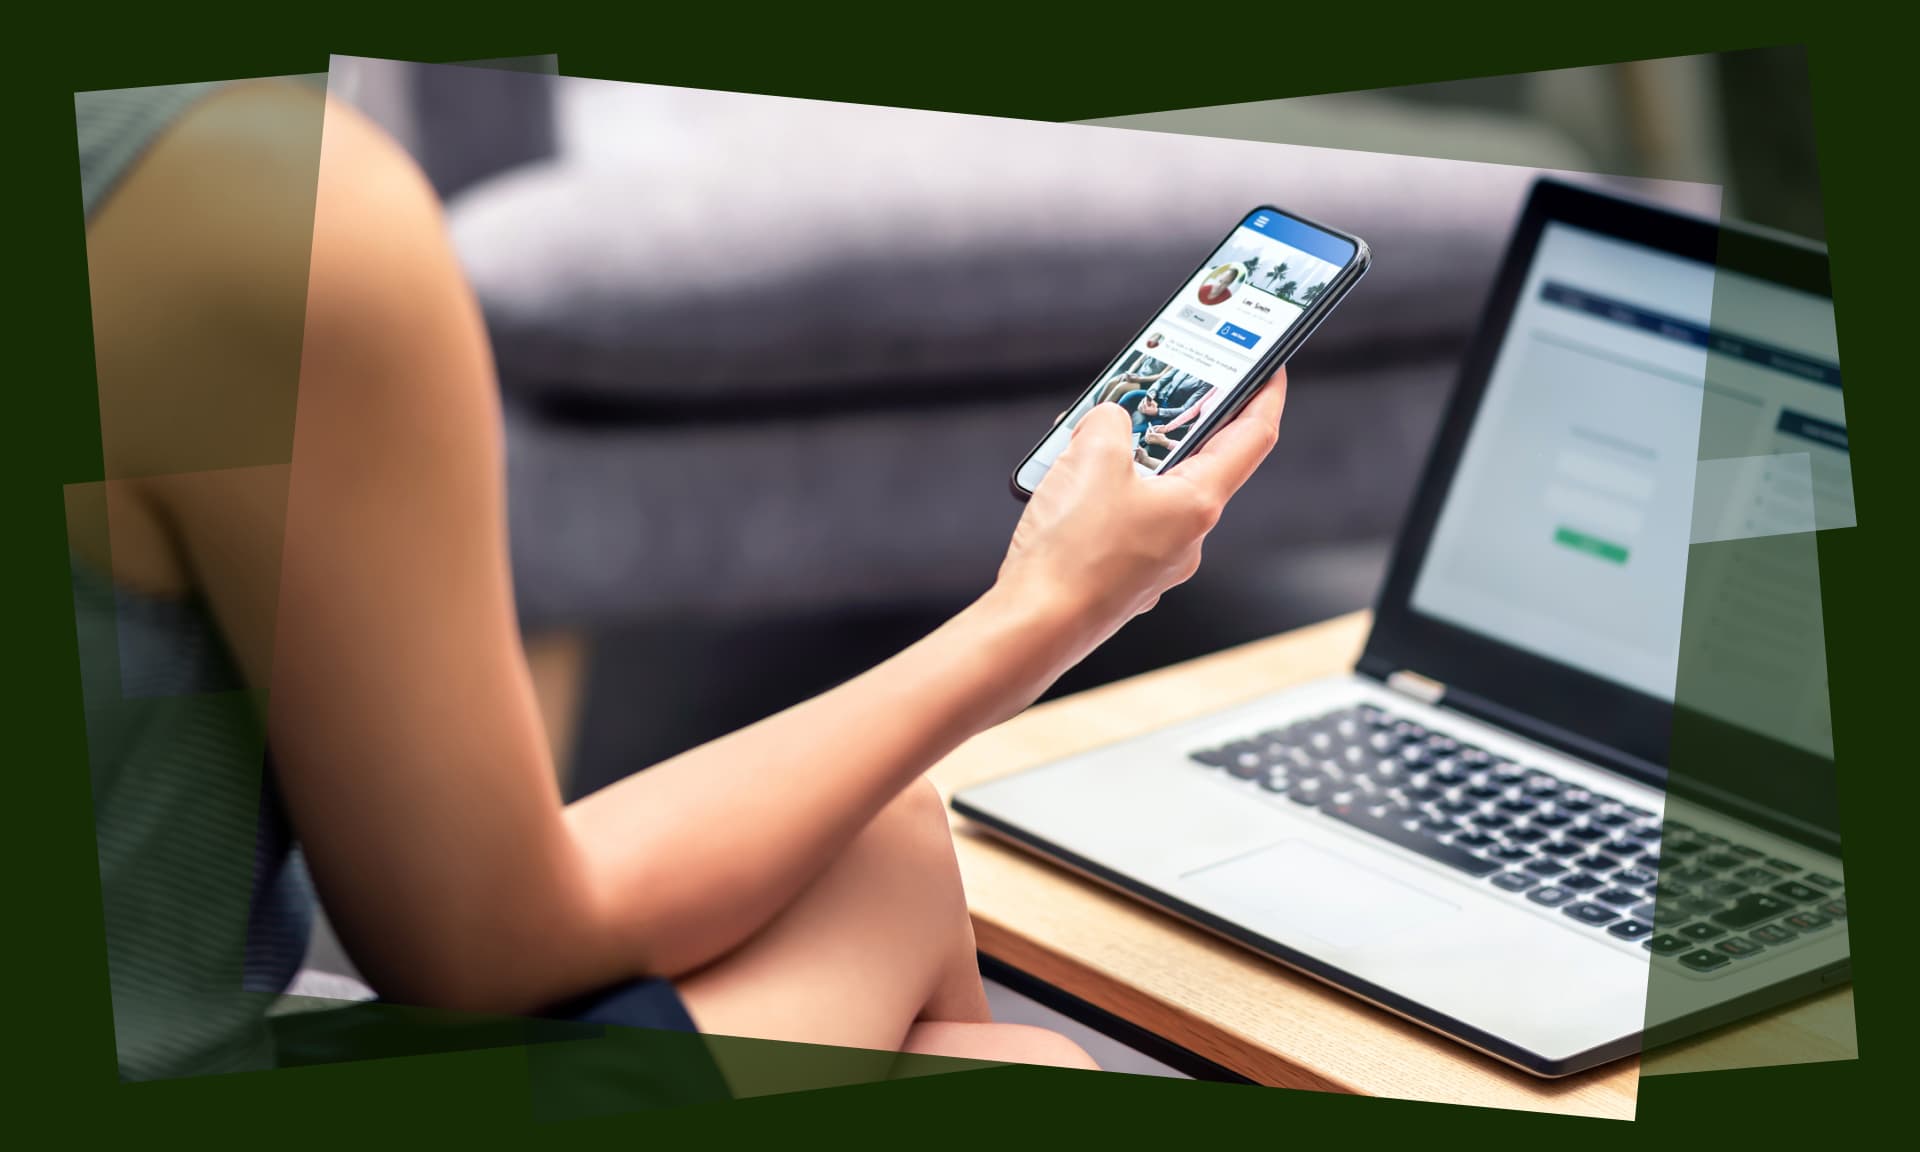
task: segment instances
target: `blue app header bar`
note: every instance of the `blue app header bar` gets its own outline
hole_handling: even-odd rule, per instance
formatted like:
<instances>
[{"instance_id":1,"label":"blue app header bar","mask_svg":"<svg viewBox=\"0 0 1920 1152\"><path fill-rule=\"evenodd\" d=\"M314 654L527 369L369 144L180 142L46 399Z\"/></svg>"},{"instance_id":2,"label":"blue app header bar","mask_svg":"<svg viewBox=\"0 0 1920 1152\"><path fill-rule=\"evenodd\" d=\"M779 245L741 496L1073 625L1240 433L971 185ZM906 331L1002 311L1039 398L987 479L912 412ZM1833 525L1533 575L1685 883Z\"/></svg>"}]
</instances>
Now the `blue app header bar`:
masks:
<instances>
[{"instance_id":1,"label":"blue app header bar","mask_svg":"<svg viewBox=\"0 0 1920 1152\"><path fill-rule=\"evenodd\" d=\"M1343 268L1355 256L1355 247L1351 242L1277 212L1257 210L1243 221L1242 227L1292 247L1306 254Z\"/></svg>"},{"instance_id":2,"label":"blue app header bar","mask_svg":"<svg viewBox=\"0 0 1920 1152\"><path fill-rule=\"evenodd\" d=\"M1840 365L1757 340L1644 309L1631 303L1591 293L1559 282L1548 281L1540 290L1542 300L1706 350L1835 388L1842 388Z\"/></svg>"}]
</instances>

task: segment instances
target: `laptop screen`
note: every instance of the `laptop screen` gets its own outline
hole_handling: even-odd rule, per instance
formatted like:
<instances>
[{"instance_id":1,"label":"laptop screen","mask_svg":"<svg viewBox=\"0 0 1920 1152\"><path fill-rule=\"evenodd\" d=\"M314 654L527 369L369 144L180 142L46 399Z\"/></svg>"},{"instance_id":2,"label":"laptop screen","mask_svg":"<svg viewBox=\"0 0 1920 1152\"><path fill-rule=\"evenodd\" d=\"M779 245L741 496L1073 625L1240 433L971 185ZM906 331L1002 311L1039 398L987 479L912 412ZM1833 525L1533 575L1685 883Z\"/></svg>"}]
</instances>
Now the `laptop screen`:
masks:
<instances>
[{"instance_id":1,"label":"laptop screen","mask_svg":"<svg viewBox=\"0 0 1920 1152\"><path fill-rule=\"evenodd\" d=\"M1410 592L1412 611L1669 703L1674 700L1691 545L1712 531L1757 536L1852 524L1852 502L1832 300L1626 239L1549 219L1544 224ZM1822 668L1819 717L1783 716L1778 709L1721 718L1822 755L1832 756ZM1763 574L1744 574L1755 613L1746 625L1719 629L1716 643L1750 644L1759 656L1770 643ZM1747 479L1732 496L1722 475L1730 469Z\"/></svg>"}]
</instances>

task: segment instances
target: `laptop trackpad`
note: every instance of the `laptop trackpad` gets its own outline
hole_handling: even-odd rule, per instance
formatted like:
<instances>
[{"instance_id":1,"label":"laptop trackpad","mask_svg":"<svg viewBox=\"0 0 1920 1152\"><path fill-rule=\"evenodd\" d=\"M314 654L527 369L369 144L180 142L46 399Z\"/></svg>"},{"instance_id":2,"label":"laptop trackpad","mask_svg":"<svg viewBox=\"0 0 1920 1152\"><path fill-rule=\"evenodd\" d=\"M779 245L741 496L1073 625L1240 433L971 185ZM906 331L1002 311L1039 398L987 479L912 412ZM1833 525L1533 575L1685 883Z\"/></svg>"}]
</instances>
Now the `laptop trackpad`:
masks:
<instances>
[{"instance_id":1,"label":"laptop trackpad","mask_svg":"<svg viewBox=\"0 0 1920 1152\"><path fill-rule=\"evenodd\" d=\"M1425 924L1458 911L1458 907L1336 853L1297 840L1284 842L1187 873L1182 879L1216 911L1279 943L1303 933L1338 948L1353 948L1376 938Z\"/></svg>"}]
</instances>

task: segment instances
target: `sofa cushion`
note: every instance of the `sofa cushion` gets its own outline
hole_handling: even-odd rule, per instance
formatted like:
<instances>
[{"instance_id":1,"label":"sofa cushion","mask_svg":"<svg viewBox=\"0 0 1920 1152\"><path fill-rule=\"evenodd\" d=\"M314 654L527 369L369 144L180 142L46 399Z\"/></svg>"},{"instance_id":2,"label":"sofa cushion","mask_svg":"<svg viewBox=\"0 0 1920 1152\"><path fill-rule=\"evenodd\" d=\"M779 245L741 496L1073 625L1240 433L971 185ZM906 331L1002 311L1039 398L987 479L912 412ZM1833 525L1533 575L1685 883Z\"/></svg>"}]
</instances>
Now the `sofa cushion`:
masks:
<instances>
[{"instance_id":1,"label":"sofa cushion","mask_svg":"<svg viewBox=\"0 0 1920 1152\"><path fill-rule=\"evenodd\" d=\"M598 395L661 408L800 393L951 391L971 380L1021 379L1065 392L1097 371L1245 209L1274 203L1361 233L1376 252L1370 279L1314 341L1321 358L1391 359L1394 349L1456 341L1472 322L1513 216L1536 172L1517 167L565 78L560 81L560 158L514 170L470 190L450 208L453 236L484 307L508 389ZM1511 130L1491 119L1481 131Z\"/></svg>"}]
</instances>

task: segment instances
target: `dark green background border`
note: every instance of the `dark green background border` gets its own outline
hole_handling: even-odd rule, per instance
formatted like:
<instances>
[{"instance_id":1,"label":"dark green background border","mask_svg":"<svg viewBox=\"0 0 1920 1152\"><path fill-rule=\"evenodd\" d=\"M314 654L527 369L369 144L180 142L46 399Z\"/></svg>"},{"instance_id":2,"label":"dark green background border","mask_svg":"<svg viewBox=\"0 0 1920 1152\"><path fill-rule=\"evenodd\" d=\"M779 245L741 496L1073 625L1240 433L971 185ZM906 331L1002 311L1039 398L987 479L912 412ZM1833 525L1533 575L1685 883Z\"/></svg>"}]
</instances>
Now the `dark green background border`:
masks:
<instances>
[{"instance_id":1,"label":"dark green background border","mask_svg":"<svg viewBox=\"0 0 1920 1152\"><path fill-rule=\"evenodd\" d=\"M16 1003L7 1085L13 1129L41 1117L64 1133L148 1141L164 1132L231 1132L268 1148L289 1137L440 1136L467 1146L528 1139L782 1139L801 1127L893 1142L961 1123L1053 1143L1410 1138L1694 1141L1722 1147L1844 1140L1903 1108L1912 1061L1900 896L1913 870L1905 851L1915 742L1908 719L1909 513L1892 433L1912 420L1912 372L1891 345L1912 330L1910 164L1913 50L1878 19L1821 5L1708 13L1673 4L1505 5L1506 16L1432 5L1398 18L1377 7L1236 9L1192 15L1190 32L1160 10L1069 15L1029 5L999 17L974 4L886 6L858 19L813 10L764 19L736 8L633 6L590 18L484 16L472 8L425 17L391 4L362 19L331 10L250 8L184 21L178 9L147 10L137 28L92 9L65 27L17 28L5 142L12 220L5 456L20 470L5 487L12 677L7 831L6 984ZM323 70L328 52L449 61L557 51L566 73L1054 120L1786 43L1808 45L1848 396L1860 528L1825 534L1820 551L1855 947L1861 1059L1857 1062L1657 1078L1642 1084L1639 1132L1596 1122L1158 1080L1010 1069L531 1129L523 1057L509 1050L126 1087L115 1084L60 486L101 476L71 96L76 89ZM1193 59L1194 89L1115 84L1106 63L1162 49ZM1254 64L1283 54L1287 74Z\"/></svg>"}]
</instances>

